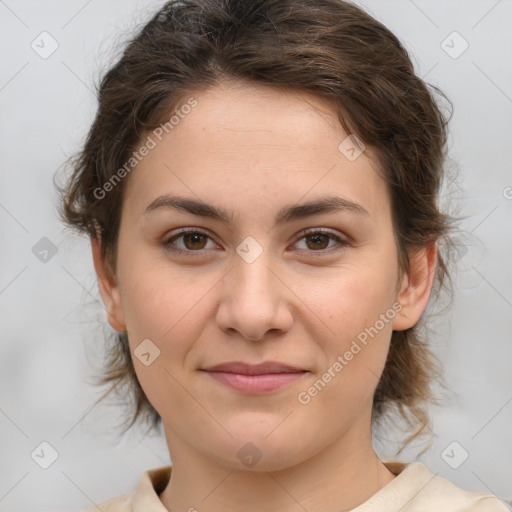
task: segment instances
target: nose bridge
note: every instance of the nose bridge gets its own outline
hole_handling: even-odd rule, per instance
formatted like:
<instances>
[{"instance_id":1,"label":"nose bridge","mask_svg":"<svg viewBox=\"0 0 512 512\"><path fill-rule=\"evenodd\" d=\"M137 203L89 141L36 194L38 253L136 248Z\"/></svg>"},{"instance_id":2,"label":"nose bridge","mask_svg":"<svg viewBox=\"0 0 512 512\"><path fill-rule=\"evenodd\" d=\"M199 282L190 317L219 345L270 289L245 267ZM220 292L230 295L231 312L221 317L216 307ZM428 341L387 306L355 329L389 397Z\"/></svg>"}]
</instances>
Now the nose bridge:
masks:
<instances>
[{"instance_id":1,"label":"nose bridge","mask_svg":"<svg viewBox=\"0 0 512 512\"><path fill-rule=\"evenodd\" d=\"M284 303L285 297L284 289L285 285L274 275L278 272L278 267L269 248L270 237L266 237L264 242L260 243L255 238L247 237L237 247L233 270L226 276L228 280L228 290L220 307L218 319L219 325L225 330L234 329L247 339L256 340L262 337L268 330L286 330L290 328L293 316Z\"/></svg>"},{"instance_id":2,"label":"nose bridge","mask_svg":"<svg viewBox=\"0 0 512 512\"><path fill-rule=\"evenodd\" d=\"M247 298L254 300L262 299L269 300L264 295L272 294L274 287L272 282L275 278L270 268L276 266L272 264L271 252L269 248L269 243L270 237L265 238L268 242L265 246L261 236L260 242L251 236L248 236L240 243L236 249L238 257L235 261L234 277L237 290L242 292L240 299Z\"/></svg>"}]
</instances>

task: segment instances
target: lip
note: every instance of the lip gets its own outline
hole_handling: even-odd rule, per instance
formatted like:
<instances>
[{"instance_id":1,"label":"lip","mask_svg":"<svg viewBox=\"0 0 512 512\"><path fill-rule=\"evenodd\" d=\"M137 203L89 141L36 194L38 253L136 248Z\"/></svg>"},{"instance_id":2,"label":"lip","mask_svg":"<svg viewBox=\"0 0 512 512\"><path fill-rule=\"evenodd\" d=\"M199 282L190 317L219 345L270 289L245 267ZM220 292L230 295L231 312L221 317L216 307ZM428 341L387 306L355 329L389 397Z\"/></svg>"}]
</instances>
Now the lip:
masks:
<instances>
[{"instance_id":1,"label":"lip","mask_svg":"<svg viewBox=\"0 0 512 512\"><path fill-rule=\"evenodd\" d=\"M262 394L271 392L287 386L299 379L308 372L300 368L273 361L265 362L258 364L250 364L239 361L233 361L201 369L218 382L238 391L250 394Z\"/></svg>"},{"instance_id":2,"label":"lip","mask_svg":"<svg viewBox=\"0 0 512 512\"><path fill-rule=\"evenodd\" d=\"M224 362L217 365L204 368L205 371L214 371L234 373L246 375L258 375L280 373L284 373L301 372L306 371L302 368L296 367L282 363L273 361L269 361L257 364L251 364L241 361Z\"/></svg>"}]
</instances>

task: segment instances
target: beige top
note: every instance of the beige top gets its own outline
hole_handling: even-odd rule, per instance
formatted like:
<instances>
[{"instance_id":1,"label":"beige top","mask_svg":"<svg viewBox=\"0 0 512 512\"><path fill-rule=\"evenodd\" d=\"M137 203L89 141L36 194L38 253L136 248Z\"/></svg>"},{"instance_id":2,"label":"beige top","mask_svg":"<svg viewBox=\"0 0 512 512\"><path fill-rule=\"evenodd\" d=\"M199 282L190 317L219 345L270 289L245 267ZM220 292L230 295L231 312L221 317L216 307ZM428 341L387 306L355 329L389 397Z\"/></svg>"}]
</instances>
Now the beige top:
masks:
<instances>
[{"instance_id":1,"label":"beige top","mask_svg":"<svg viewBox=\"0 0 512 512\"><path fill-rule=\"evenodd\" d=\"M392 461L383 463L396 477L366 501L350 512L511 512L504 502L492 495L464 490L448 480L434 474L426 466L419 462L407 463ZM105 501L83 512L98 512L98 508L103 512L168 512L160 500L158 495L164 490L170 478L172 466L168 465L145 471L141 477L135 491Z\"/></svg>"}]
</instances>

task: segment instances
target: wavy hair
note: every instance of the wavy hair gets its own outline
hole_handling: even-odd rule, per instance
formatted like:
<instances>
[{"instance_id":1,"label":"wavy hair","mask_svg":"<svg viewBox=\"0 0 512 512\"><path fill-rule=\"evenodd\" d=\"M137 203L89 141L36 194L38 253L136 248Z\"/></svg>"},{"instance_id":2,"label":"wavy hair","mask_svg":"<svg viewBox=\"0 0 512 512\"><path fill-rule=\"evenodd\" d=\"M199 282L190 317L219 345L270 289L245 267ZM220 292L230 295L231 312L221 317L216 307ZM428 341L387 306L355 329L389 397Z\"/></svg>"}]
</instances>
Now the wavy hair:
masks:
<instances>
[{"instance_id":1,"label":"wavy hair","mask_svg":"<svg viewBox=\"0 0 512 512\"><path fill-rule=\"evenodd\" d=\"M123 165L142 140L142 134L164 123L185 98L227 80L268 85L298 92L308 92L330 102L344 130L355 135L377 155L379 171L390 188L394 230L401 271L408 271L411 251L436 242L438 259L433 294L452 290L446 254L440 250L440 242L448 247L451 217L440 211L438 200L444 173L448 120L433 93L450 102L443 92L417 76L407 50L390 30L355 4L341 0L173 0L164 4L125 45L122 54L96 85L98 108L82 149L68 161L72 171L60 193L59 213L65 224L90 237L101 237L101 255L108 268L115 272L117 243L125 179L110 191L106 201L98 198L94 191L102 188ZM393 331L386 363L373 398L372 422L376 423L393 410L406 419L411 431L402 448L426 429L429 421L427 405L436 401L430 385L442 376L440 363L428 345L428 338L421 328L425 313L417 325L407 330ZM133 410L125 431L138 420L145 419L154 428L161 422L161 417L146 397L135 374L126 332L117 334L108 347L105 367L99 383L111 385L103 397L122 384Z\"/></svg>"}]
</instances>

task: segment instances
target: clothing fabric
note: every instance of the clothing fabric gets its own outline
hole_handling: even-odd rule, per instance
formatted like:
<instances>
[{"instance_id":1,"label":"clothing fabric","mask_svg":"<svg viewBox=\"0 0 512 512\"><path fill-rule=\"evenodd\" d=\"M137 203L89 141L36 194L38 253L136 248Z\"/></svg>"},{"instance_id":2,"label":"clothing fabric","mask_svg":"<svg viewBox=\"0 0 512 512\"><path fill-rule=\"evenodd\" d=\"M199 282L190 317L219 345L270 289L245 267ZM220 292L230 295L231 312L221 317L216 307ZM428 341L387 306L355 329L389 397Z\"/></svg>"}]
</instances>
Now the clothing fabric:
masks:
<instances>
[{"instance_id":1,"label":"clothing fabric","mask_svg":"<svg viewBox=\"0 0 512 512\"><path fill-rule=\"evenodd\" d=\"M506 503L494 495L465 490L446 479L433 473L423 464L419 462L408 463L395 461L382 462L396 477L366 501L355 508L350 512L511 512ZM165 488L171 476L172 464L144 471L134 491L105 501L83 512L98 512L98 508L103 512L168 512L160 500L159 495Z\"/></svg>"}]
</instances>

